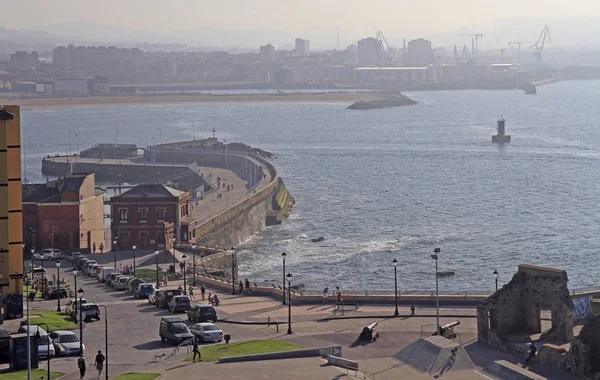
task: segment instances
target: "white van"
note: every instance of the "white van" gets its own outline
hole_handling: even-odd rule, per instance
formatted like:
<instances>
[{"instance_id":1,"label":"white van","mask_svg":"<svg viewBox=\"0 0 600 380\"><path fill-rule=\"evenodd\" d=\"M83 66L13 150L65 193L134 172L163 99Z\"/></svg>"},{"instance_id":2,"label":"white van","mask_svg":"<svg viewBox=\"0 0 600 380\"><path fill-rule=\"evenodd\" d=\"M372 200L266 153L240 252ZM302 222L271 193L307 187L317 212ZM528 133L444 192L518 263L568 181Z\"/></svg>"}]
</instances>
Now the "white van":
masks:
<instances>
[{"instance_id":1,"label":"white van","mask_svg":"<svg viewBox=\"0 0 600 380\"><path fill-rule=\"evenodd\" d=\"M106 282L106 281L110 275L111 274L116 272L116 269L112 267L103 267L98 276L98 281L103 283Z\"/></svg>"}]
</instances>

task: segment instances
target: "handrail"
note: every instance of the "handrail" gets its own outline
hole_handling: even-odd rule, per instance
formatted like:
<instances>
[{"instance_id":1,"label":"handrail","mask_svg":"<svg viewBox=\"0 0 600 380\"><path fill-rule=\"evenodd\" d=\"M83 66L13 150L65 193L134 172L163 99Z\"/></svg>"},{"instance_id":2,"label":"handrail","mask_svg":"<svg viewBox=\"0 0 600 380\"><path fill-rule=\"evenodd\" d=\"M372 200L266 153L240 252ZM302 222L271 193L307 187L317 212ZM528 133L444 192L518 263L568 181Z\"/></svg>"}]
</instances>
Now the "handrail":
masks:
<instances>
[{"instance_id":1,"label":"handrail","mask_svg":"<svg viewBox=\"0 0 600 380\"><path fill-rule=\"evenodd\" d=\"M173 357L179 353L179 349L182 347L187 347L188 349L188 356L190 352L189 348L193 343L195 338L191 338L179 344L173 351L166 359Z\"/></svg>"}]
</instances>

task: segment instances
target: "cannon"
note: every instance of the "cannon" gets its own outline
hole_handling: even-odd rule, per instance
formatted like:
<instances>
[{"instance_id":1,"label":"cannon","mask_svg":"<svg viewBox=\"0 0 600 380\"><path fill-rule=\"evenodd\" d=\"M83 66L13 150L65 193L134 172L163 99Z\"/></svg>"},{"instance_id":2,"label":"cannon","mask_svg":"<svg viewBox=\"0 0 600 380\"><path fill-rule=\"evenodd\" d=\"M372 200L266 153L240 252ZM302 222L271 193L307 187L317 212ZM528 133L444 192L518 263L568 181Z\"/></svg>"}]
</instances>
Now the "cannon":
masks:
<instances>
[{"instance_id":1,"label":"cannon","mask_svg":"<svg viewBox=\"0 0 600 380\"><path fill-rule=\"evenodd\" d=\"M379 332L376 332L375 327L377 326L378 322L374 322L368 326L364 327L360 334L358 338L359 341L366 341L368 342L377 340L379 336Z\"/></svg>"},{"instance_id":2,"label":"cannon","mask_svg":"<svg viewBox=\"0 0 600 380\"><path fill-rule=\"evenodd\" d=\"M453 339L457 336L454 330L454 327L460 325L460 321L454 321L445 325L441 325L440 328L439 335L440 335L448 339ZM437 331L432 334L433 336L438 335Z\"/></svg>"}]
</instances>

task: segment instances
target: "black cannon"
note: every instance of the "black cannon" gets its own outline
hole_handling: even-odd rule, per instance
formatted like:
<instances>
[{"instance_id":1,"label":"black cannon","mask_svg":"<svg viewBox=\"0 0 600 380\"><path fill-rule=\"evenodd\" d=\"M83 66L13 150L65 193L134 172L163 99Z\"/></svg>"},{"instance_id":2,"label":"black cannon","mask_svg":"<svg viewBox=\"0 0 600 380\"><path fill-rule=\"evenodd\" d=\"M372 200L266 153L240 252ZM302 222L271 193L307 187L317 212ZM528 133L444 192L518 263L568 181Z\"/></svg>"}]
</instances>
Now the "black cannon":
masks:
<instances>
[{"instance_id":1,"label":"black cannon","mask_svg":"<svg viewBox=\"0 0 600 380\"><path fill-rule=\"evenodd\" d=\"M368 326L364 327L358 338L359 341L365 341L369 342L371 341L375 341L379 338L379 334L375 329L378 323L374 322Z\"/></svg>"},{"instance_id":2,"label":"black cannon","mask_svg":"<svg viewBox=\"0 0 600 380\"><path fill-rule=\"evenodd\" d=\"M454 330L454 327L460 325L460 321L456 321L440 326L440 335L448 339L453 339L457 336ZM438 332L435 332L432 334L433 336L438 335Z\"/></svg>"}]
</instances>

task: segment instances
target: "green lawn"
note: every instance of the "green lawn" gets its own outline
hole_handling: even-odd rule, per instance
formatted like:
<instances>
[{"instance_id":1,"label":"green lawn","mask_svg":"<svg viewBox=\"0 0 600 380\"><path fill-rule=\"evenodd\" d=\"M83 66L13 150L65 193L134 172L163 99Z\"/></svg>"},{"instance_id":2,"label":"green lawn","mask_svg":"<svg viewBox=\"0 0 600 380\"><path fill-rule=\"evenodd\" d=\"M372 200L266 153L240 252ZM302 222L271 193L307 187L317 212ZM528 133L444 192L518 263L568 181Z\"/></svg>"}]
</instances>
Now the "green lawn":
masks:
<instances>
[{"instance_id":1,"label":"green lawn","mask_svg":"<svg viewBox=\"0 0 600 380\"><path fill-rule=\"evenodd\" d=\"M155 285L156 281L156 270L154 269L143 268L145 269L138 268L140 269L136 269L136 277L143 279L148 282L154 283ZM163 278L166 273L165 271L160 271L159 269L159 281L162 281ZM176 280L177 276L174 274L169 274L168 277L169 280Z\"/></svg>"},{"instance_id":2,"label":"green lawn","mask_svg":"<svg viewBox=\"0 0 600 380\"><path fill-rule=\"evenodd\" d=\"M200 351L202 357L202 361L207 362L218 361L220 357L225 357L245 355L296 350L306 348L304 347L290 342L275 340L259 340L237 343L223 344L201 347ZM192 361L193 354L184 359L186 361Z\"/></svg>"},{"instance_id":3,"label":"green lawn","mask_svg":"<svg viewBox=\"0 0 600 380\"><path fill-rule=\"evenodd\" d=\"M27 380L27 370L23 370L21 371L11 372L7 373L3 373L0 377L3 380ZM35 369L31 371L31 379L39 379L43 376L46 380L47 373L47 369ZM65 374L61 372L55 372L51 371L51 379L57 379Z\"/></svg>"},{"instance_id":4,"label":"green lawn","mask_svg":"<svg viewBox=\"0 0 600 380\"><path fill-rule=\"evenodd\" d=\"M133 373L129 372L131 373L125 373L118 376L113 379L116 380L151 380L155 379L161 375L158 373L137 373L133 372Z\"/></svg>"},{"instance_id":5,"label":"green lawn","mask_svg":"<svg viewBox=\"0 0 600 380\"><path fill-rule=\"evenodd\" d=\"M33 291L33 287L31 285L28 290L28 286L24 285L22 287L23 292L23 296L26 297L27 297L28 293L28 291ZM35 298L41 298L41 292L37 292Z\"/></svg>"},{"instance_id":6,"label":"green lawn","mask_svg":"<svg viewBox=\"0 0 600 380\"><path fill-rule=\"evenodd\" d=\"M43 317L32 317L30 320L30 324L37 325L43 322L48 325L49 331L62 330L72 330L78 328L77 323L72 320L72 319L62 312L37 311L31 314L35 315L37 314ZM42 326L42 328L46 329L46 326Z\"/></svg>"}]
</instances>

